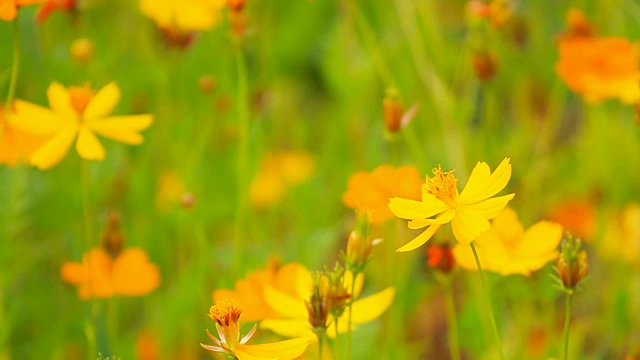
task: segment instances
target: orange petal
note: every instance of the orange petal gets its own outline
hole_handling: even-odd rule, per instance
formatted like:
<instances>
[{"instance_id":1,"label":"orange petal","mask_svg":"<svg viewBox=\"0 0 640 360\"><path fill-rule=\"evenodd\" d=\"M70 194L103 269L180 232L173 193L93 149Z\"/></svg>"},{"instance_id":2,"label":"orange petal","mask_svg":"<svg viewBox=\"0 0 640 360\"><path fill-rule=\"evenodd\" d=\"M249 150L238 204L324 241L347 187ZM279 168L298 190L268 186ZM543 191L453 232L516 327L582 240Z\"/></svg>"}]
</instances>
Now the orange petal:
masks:
<instances>
[{"instance_id":1,"label":"orange petal","mask_svg":"<svg viewBox=\"0 0 640 360\"><path fill-rule=\"evenodd\" d=\"M113 264L113 280L115 291L119 294L129 296L142 296L152 291L158 287L160 283L160 274L157 266L149 262L146 252L140 248L130 248L122 252L116 259Z\"/></svg>"}]
</instances>

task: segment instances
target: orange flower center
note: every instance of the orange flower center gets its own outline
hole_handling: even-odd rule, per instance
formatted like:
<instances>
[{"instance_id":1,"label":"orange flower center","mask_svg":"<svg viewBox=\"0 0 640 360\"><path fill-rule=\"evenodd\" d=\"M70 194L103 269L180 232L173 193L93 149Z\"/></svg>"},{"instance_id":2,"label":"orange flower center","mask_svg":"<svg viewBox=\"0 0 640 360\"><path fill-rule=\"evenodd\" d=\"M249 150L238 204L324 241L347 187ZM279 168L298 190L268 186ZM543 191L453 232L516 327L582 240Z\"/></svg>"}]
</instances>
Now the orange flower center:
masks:
<instances>
[{"instance_id":1,"label":"orange flower center","mask_svg":"<svg viewBox=\"0 0 640 360\"><path fill-rule=\"evenodd\" d=\"M83 114L86 108L93 97L94 93L88 85L81 87L69 87L70 102L73 108L79 115Z\"/></svg>"},{"instance_id":2,"label":"orange flower center","mask_svg":"<svg viewBox=\"0 0 640 360\"><path fill-rule=\"evenodd\" d=\"M433 169L434 176L431 178L427 178L424 188L431 194L435 196L449 206L454 207L457 196L457 179L453 173L454 170L447 172L443 172L440 166Z\"/></svg>"},{"instance_id":3,"label":"orange flower center","mask_svg":"<svg viewBox=\"0 0 640 360\"><path fill-rule=\"evenodd\" d=\"M239 343L240 339L240 326L238 321L242 311L238 303L232 300L225 299L210 308L210 312L209 316L218 324L218 330L221 335L221 339L224 347L231 351L235 349Z\"/></svg>"}]
</instances>

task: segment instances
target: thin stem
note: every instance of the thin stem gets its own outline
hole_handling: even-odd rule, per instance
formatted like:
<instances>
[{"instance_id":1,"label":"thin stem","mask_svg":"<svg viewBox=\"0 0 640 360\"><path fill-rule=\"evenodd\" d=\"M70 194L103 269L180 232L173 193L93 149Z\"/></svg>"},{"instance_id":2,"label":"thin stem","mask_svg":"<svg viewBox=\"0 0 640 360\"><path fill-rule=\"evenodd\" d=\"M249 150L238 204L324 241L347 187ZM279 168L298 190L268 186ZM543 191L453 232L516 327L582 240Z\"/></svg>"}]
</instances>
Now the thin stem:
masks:
<instances>
[{"instance_id":1,"label":"thin stem","mask_svg":"<svg viewBox=\"0 0 640 360\"><path fill-rule=\"evenodd\" d=\"M359 274L359 272L354 272L352 275L352 280L351 285L349 290L351 298L350 298L348 310L348 324L346 344L345 347L346 359L351 359L352 334L352 310L355 294L354 296L355 290L355 285L357 277Z\"/></svg>"},{"instance_id":2,"label":"thin stem","mask_svg":"<svg viewBox=\"0 0 640 360\"><path fill-rule=\"evenodd\" d=\"M569 333L571 317L572 298L573 292L571 289L566 292L566 305L565 312L564 335L564 346L563 359L568 360Z\"/></svg>"},{"instance_id":3,"label":"thin stem","mask_svg":"<svg viewBox=\"0 0 640 360\"><path fill-rule=\"evenodd\" d=\"M237 109L239 120L239 143L237 159L237 197L234 236L234 270L237 276L242 266L245 242L245 231L247 211L247 196L246 196L248 180L249 146L249 122L247 65L243 49L241 43L238 43L236 48L237 88Z\"/></svg>"},{"instance_id":4,"label":"thin stem","mask_svg":"<svg viewBox=\"0 0 640 360\"><path fill-rule=\"evenodd\" d=\"M82 198L83 214L83 218L85 234L84 233L86 249L85 253L88 270L89 268L88 285L89 289L93 289L91 282L92 282L91 273L91 258L90 254L93 243L92 218L90 208L89 189L90 185L89 162L83 159L80 159L80 177ZM95 359L97 349L96 338L96 326L95 322L97 317L97 305L96 301L92 299L90 305L90 315L85 330L88 342L89 352L90 359Z\"/></svg>"},{"instance_id":5,"label":"thin stem","mask_svg":"<svg viewBox=\"0 0 640 360\"><path fill-rule=\"evenodd\" d=\"M13 53L12 68L11 72L8 92L5 105L5 119L7 119L11 109L12 104L15 98L15 94L16 90L18 75L20 62L20 52L19 29L18 19L17 15L13 22L14 32ZM0 123L0 136L3 134L5 121Z\"/></svg>"},{"instance_id":6,"label":"thin stem","mask_svg":"<svg viewBox=\"0 0 640 360\"><path fill-rule=\"evenodd\" d=\"M481 266L480 260L478 256L477 251L473 242L471 241L470 246L474 255L481 283L482 290L484 294L486 302L490 317L491 323L493 330L495 339L498 349L499 359L504 360L504 356L502 348L501 341L492 307L489 291L484 277L484 273Z\"/></svg>"},{"instance_id":7,"label":"thin stem","mask_svg":"<svg viewBox=\"0 0 640 360\"><path fill-rule=\"evenodd\" d=\"M450 277L443 281L445 289L445 302L447 321L450 356L452 360L460 360L460 348L458 335L457 318L453 291L452 280Z\"/></svg>"},{"instance_id":8,"label":"thin stem","mask_svg":"<svg viewBox=\"0 0 640 360\"><path fill-rule=\"evenodd\" d=\"M318 339L318 359L321 360L323 359L323 349L324 335L324 331L316 330L315 331L316 335Z\"/></svg>"},{"instance_id":9,"label":"thin stem","mask_svg":"<svg viewBox=\"0 0 640 360\"><path fill-rule=\"evenodd\" d=\"M335 334L334 344L335 346L335 359L340 359L340 339L339 334L338 317L334 317L334 321L333 319Z\"/></svg>"}]
</instances>

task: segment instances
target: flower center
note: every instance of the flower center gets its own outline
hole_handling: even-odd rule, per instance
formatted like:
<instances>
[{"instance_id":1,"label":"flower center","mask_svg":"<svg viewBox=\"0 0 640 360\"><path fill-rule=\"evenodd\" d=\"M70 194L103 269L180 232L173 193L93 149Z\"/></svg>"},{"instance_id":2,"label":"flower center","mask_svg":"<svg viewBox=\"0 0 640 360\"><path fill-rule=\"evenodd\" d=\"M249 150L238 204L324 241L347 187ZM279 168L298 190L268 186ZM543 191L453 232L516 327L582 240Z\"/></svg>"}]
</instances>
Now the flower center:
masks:
<instances>
[{"instance_id":1,"label":"flower center","mask_svg":"<svg viewBox=\"0 0 640 360\"><path fill-rule=\"evenodd\" d=\"M235 349L239 342L240 332L239 320L242 310L239 305L234 301L225 299L210 308L210 312L209 316L218 324L218 330L221 336L221 341L226 348L232 351Z\"/></svg>"},{"instance_id":2,"label":"flower center","mask_svg":"<svg viewBox=\"0 0 640 360\"><path fill-rule=\"evenodd\" d=\"M428 178L423 186L427 191L429 193L435 196L446 204L453 207L457 198L457 179L453 173L454 170L447 172L443 172L440 166L433 169L434 176L432 178Z\"/></svg>"},{"instance_id":3,"label":"flower center","mask_svg":"<svg viewBox=\"0 0 640 360\"><path fill-rule=\"evenodd\" d=\"M70 100L72 107L79 115L83 114L87 106L93 97L94 93L88 85L81 87L69 87Z\"/></svg>"}]
</instances>

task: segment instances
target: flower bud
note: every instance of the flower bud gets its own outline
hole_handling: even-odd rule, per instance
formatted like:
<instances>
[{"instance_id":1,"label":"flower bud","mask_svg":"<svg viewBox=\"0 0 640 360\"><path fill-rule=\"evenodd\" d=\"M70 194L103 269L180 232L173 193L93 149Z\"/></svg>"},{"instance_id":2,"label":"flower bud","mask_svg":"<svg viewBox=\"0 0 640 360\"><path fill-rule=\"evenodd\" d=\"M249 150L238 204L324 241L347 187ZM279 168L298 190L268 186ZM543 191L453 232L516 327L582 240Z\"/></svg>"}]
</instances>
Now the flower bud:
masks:
<instances>
[{"instance_id":1,"label":"flower bud","mask_svg":"<svg viewBox=\"0 0 640 360\"><path fill-rule=\"evenodd\" d=\"M70 51L72 59L80 63L84 63L88 61L94 54L94 44L90 39L86 38L80 38L73 41L71 45Z\"/></svg>"},{"instance_id":2,"label":"flower bud","mask_svg":"<svg viewBox=\"0 0 640 360\"><path fill-rule=\"evenodd\" d=\"M305 302L308 314L309 323L314 331L325 331L327 327L327 323L329 311L329 299L327 296L328 284L328 280L324 274L320 272L316 272L312 274L312 294L309 300Z\"/></svg>"},{"instance_id":3,"label":"flower bud","mask_svg":"<svg viewBox=\"0 0 640 360\"><path fill-rule=\"evenodd\" d=\"M386 91L385 97L383 100L383 116L385 127L389 133L396 133L401 129L403 113L404 113L404 106L401 101L397 90L392 88Z\"/></svg>"},{"instance_id":4,"label":"flower bud","mask_svg":"<svg viewBox=\"0 0 640 360\"><path fill-rule=\"evenodd\" d=\"M567 239L564 239L561 245L560 253L556 267L558 275L565 290L571 290L575 289L579 282L587 276L588 270L587 253L582 249L582 243L579 239L575 239L570 235Z\"/></svg>"},{"instance_id":5,"label":"flower bud","mask_svg":"<svg viewBox=\"0 0 640 360\"><path fill-rule=\"evenodd\" d=\"M476 75L482 82L486 82L492 79L495 74L497 70L497 62L494 57L485 52L475 52L471 57L473 67Z\"/></svg>"},{"instance_id":6,"label":"flower bud","mask_svg":"<svg viewBox=\"0 0 640 360\"><path fill-rule=\"evenodd\" d=\"M107 215L107 223L103 232L100 239L103 249L114 258L118 256L118 255L122 249L124 241L124 237L120 229L120 225L121 217L118 212L113 211Z\"/></svg>"},{"instance_id":7,"label":"flower bud","mask_svg":"<svg viewBox=\"0 0 640 360\"><path fill-rule=\"evenodd\" d=\"M433 269L442 273L447 274L451 272L455 266L455 262L451 248L448 244L434 244L428 248L426 252L427 258L427 264L429 268Z\"/></svg>"}]
</instances>

